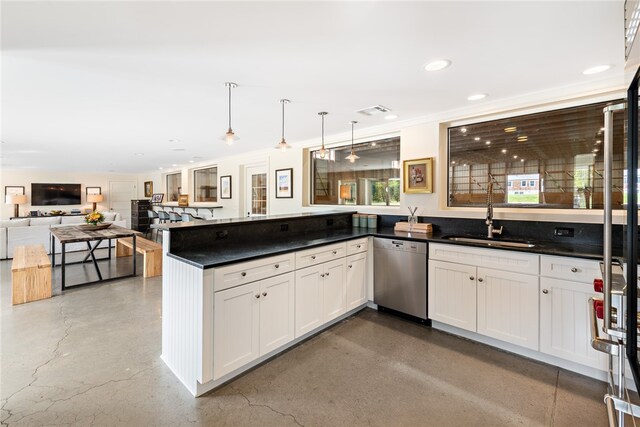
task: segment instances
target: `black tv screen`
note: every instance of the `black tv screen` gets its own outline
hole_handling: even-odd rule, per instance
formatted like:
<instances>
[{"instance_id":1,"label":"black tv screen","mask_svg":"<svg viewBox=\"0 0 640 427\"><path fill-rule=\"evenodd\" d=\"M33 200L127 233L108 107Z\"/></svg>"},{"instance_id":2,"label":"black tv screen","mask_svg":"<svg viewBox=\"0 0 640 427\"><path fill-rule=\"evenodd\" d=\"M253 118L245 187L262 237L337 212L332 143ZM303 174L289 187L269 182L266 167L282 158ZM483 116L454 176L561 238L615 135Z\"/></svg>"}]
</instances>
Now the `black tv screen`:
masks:
<instances>
[{"instance_id":1,"label":"black tv screen","mask_svg":"<svg viewBox=\"0 0 640 427\"><path fill-rule=\"evenodd\" d=\"M41 183L31 183L31 205L34 206L71 205L77 205L81 204L81 184L63 184Z\"/></svg>"}]
</instances>

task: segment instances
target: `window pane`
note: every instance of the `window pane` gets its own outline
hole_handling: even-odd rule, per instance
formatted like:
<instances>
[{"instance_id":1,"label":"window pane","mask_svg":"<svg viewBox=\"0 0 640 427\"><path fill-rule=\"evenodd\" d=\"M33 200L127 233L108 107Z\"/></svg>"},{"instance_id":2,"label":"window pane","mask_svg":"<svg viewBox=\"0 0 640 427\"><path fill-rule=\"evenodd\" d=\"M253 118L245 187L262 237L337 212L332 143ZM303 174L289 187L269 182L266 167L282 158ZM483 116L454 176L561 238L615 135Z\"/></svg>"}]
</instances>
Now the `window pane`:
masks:
<instances>
[{"instance_id":1,"label":"window pane","mask_svg":"<svg viewBox=\"0 0 640 427\"><path fill-rule=\"evenodd\" d=\"M601 209L603 205L603 156L604 122L603 107L622 101L612 101L449 128L448 177L449 206L482 206L486 204L486 194L489 182L493 182L494 205L518 207L573 208L590 208ZM625 131L625 114L616 114L613 121L613 207L619 209L623 206L623 191Z\"/></svg>"},{"instance_id":2,"label":"window pane","mask_svg":"<svg viewBox=\"0 0 640 427\"><path fill-rule=\"evenodd\" d=\"M311 152L311 167L312 203L335 205L339 204L356 205L399 205L400 199L400 138L396 137L377 141L354 144L353 148L354 154L360 157L352 163L345 158L351 154L351 145L329 150L325 158L321 158L318 150Z\"/></svg>"},{"instance_id":3,"label":"window pane","mask_svg":"<svg viewBox=\"0 0 640 427\"><path fill-rule=\"evenodd\" d=\"M195 202L217 202L217 167L213 167L194 171L194 184Z\"/></svg>"},{"instance_id":4,"label":"window pane","mask_svg":"<svg viewBox=\"0 0 640 427\"><path fill-rule=\"evenodd\" d=\"M181 192L181 173L176 173L174 174L170 174L166 176L167 182L166 186L167 190L167 199L169 202L178 201L178 197Z\"/></svg>"}]
</instances>

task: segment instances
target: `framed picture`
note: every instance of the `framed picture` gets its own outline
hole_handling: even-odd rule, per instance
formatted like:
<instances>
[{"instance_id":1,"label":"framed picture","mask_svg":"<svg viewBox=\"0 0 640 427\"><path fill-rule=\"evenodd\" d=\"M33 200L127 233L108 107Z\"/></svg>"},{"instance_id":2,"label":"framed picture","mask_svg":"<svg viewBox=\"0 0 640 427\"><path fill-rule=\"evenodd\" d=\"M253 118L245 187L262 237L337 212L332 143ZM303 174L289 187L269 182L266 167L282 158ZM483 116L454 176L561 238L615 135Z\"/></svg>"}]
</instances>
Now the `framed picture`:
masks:
<instances>
[{"instance_id":1,"label":"framed picture","mask_svg":"<svg viewBox=\"0 0 640 427\"><path fill-rule=\"evenodd\" d=\"M188 206L189 202L189 198L188 194L180 194L178 198L178 206Z\"/></svg>"},{"instance_id":2,"label":"framed picture","mask_svg":"<svg viewBox=\"0 0 640 427\"><path fill-rule=\"evenodd\" d=\"M144 197L152 197L153 191L153 182L151 181L147 181L145 182L144 183Z\"/></svg>"},{"instance_id":3,"label":"framed picture","mask_svg":"<svg viewBox=\"0 0 640 427\"><path fill-rule=\"evenodd\" d=\"M25 187L23 186L5 186L5 196L12 195L24 195L25 193Z\"/></svg>"},{"instance_id":4,"label":"framed picture","mask_svg":"<svg viewBox=\"0 0 640 427\"><path fill-rule=\"evenodd\" d=\"M153 194L152 195L151 202L154 203L158 203L156 204L162 203L164 197L164 193L155 193Z\"/></svg>"},{"instance_id":5,"label":"framed picture","mask_svg":"<svg viewBox=\"0 0 640 427\"><path fill-rule=\"evenodd\" d=\"M433 193L433 158L422 158L424 159L407 160L403 162L404 167L403 170L404 193Z\"/></svg>"},{"instance_id":6,"label":"framed picture","mask_svg":"<svg viewBox=\"0 0 640 427\"><path fill-rule=\"evenodd\" d=\"M286 169L276 170L275 174L276 182L276 198L293 198L292 185L292 178L293 168Z\"/></svg>"},{"instance_id":7,"label":"framed picture","mask_svg":"<svg viewBox=\"0 0 640 427\"><path fill-rule=\"evenodd\" d=\"M86 187L86 195L97 195L101 194L101 187Z\"/></svg>"},{"instance_id":8,"label":"framed picture","mask_svg":"<svg viewBox=\"0 0 640 427\"><path fill-rule=\"evenodd\" d=\"M232 197L232 177L230 176L221 176L220 179L220 198L223 199L231 199Z\"/></svg>"}]
</instances>

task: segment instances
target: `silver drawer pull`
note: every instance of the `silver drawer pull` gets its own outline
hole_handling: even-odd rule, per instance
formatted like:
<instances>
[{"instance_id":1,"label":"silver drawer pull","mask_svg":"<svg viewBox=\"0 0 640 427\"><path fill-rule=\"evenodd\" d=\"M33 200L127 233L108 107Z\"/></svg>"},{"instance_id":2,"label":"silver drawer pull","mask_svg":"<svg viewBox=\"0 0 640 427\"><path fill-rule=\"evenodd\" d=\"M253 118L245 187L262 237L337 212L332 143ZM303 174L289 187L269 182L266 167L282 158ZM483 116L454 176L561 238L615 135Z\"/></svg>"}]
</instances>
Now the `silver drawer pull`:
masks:
<instances>
[{"instance_id":1,"label":"silver drawer pull","mask_svg":"<svg viewBox=\"0 0 640 427\"><path fill-rule=\"evenodd\" d=\"M329 273L326 273L325 276L328 277L329 275Z\"/></svg>"},{"instance_id":2,"label":"silver drawer pull","mask_svg":"<svg viewBox=\"0 0 640 427\"><path fill-rule=\"evenodd\" d=\"M275 264L274 268L275 267L277 270L279 268L279 264Z\"/></svg>"},{"instance_id":3,"label":"silver drawer pull","mask_svg":"<svg viewBox=\"0 0 640 427\"><path fill-rule=\"evenodd\" d=\"M471 281L475 280L475 277L474 276L470 276L469 279L469 280L473 280Z\"/></svg>"},{"instance_id":4,"label":"silver drawer pull","mask_svg":"<svg viewBox=\"0 0 640 427\"><path fill-rule=\"evenodd\" d=\"M546 289L543 289L543 294L547 294L550 292Z\"/></svg>"},{"instance_id":5,"label":"silver drawer pull","mask_svg":"<svg viewBox=\"0 0 640 427\"><path fill-rule=\"evenodd\" d=\"M262 295L262 296L266 297L267 296L267 292L263 292Z\"/></svg>"},{"instance_id":6,"label":"silver drawer pull","mask_svg":"<svg viewBox=\"0 0 640 427\"><path fill-rule=\"evenodd\" d=\"M241 276L244 277L246 276L246 272L241 272Z\"/></svg>"},{"instance_id":7,"label":"silver drawer pull","mask_svg":"<svg viewBox=\"0 0 640 427\"><path fill-rule=\"evenodd\" d=\"M349 265L348 268L352 268L353 266L354 265Z\"/></svg>"},{"instance_id":8,"label":"silver drawer pull","mask_svg":"<svg viewBox=\"0 0 640 427\"><path fill-rule=\"evenodd\" d=\"M478 282L483 282L483 278L478 278Z\"/></svg>"},{"instance_id":9,"label":"silver drawer pull","mask_svg":"<svg viewBox=\"0 0 640 427\"><path fill-rule=\"evenodd\" d=\"M338 252L334 250L333 252L332 250L333 255L336 255L337 253Z\"/></svg>"},{"instance_id":10,"label":"silver drawer pull","mask_svg":"<svg viewBox=\"0 0 640 427\"><path fill-rule=\"evenodd\" d=\"M575 273L579 270L575 267L572 267L571 270L571 272Z\"/></svg>"},{"instance_id":11,"label":"silver drawer pull","mask_svg":"<svg viewBox=\"0 0 640 427\"><path fill-rule=\"evenodd\" d=\"M316 258L315 254L314 256L313 254L311 257L312 260L315 260Z\"/></svg>"},{"instance_id":12,"label":"silver drawer pull","mask_svg":"<svg viewBox=\"0 0 640 427\"><path fill-rule=\"evenodd\" d=\"M257 295L254 295L256 299L259 299L260 298L260 294L255 294Z\"/></svg>"},{"instance_id":13,"label":"silver drawer pull","mask_svg":"<svg viewBox=\"0 0 640 427\"><path fill-rule=\"evenodd\" d=\"M321 278L325 277L325 274L321 274L320 277L323 277Z\"/></svg>"}]
</instances>

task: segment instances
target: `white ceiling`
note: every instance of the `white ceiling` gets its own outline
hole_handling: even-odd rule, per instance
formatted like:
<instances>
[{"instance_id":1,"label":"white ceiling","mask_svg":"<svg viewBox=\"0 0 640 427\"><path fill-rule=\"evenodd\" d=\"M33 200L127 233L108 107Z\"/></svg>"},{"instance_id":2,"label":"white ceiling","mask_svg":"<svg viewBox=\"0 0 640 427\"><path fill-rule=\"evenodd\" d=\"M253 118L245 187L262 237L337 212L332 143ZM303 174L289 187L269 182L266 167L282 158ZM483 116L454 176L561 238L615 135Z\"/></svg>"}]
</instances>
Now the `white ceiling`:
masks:
<instances>
[{"instance_id":1,"label":"white ceiling","mask_svg":"<svg viewBox=\"0 0 640 427\"><path fill-rule=\"evenodd\" d=\"M623 1L515 2L107 2L3 1L1 6L2 68L2 168L33 168L106 172L141 172L202 159L215 159L276 145L280 138L280 98L288 98L286 138L291 144L320 136L319 111L327 111L326 135L348 132L350 120L358 120L357 130L386 123L382 116L364 117L354 111L377 104L391 108L401 121L470 106L466 96L479 92L490 93L484 105L515 96L573 85L581 90L609 87L623 83ZM227 129L227 80L239 83L233 94L233 127L240 140L230 148L219 139ZM436 58L450 58L452 66L440 72L426 73L422 65ZM585 68L599 64L612 64L610 71L592 76L581 75Z\"/></svg>"}]
</instances>

